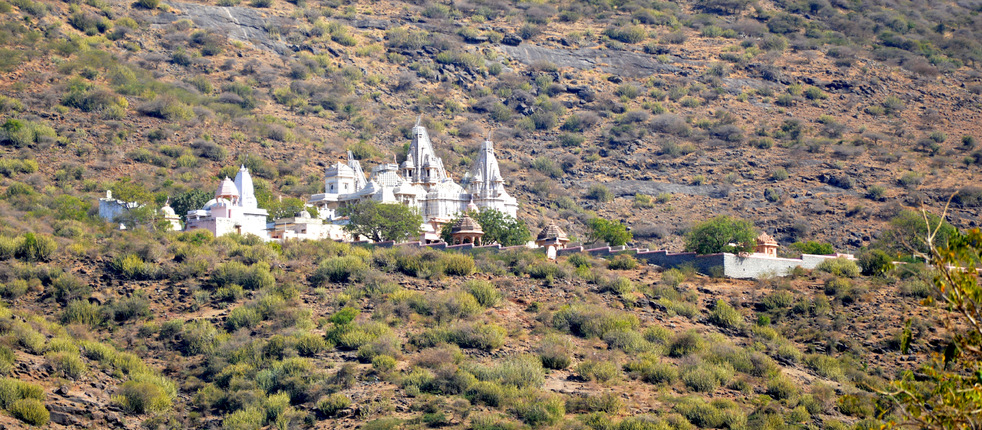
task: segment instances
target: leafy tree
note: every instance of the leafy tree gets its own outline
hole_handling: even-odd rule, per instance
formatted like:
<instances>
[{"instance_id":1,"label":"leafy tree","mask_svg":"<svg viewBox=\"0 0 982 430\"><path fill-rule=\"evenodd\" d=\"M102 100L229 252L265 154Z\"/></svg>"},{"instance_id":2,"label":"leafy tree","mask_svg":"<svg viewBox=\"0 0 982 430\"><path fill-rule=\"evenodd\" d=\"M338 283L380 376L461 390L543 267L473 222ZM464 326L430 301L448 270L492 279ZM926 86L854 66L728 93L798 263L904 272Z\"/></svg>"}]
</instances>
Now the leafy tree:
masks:
<instances>
[{"instance_id":1,"label":"leafy tree","mask_svg":"<svg viewBox=\"0 0 982 430\"><path fill-rule=\"evenodd\" d=\"M857 256L858 263L862 270L862 274L868 276L880 275L888 271L893 268L893 260L887 253L879 249L862 249Z\"/></svg>"},{"instance_id":2,"label":"leafy tree","mask_svg":"<svg viewBox=\"0 0 982 430\"><path fill-rule=\"evenodd\" d=\"M478 212L468 212L467 215L474 219L481 227L484 232L481 242L488 245L497 243L503 246L513 246L525 244L531 239L531 233L524 222L495 209L485 209ZM463 217L461 215L444 225L441 231L441 238L446 242L450 243L452 227Z\"/></svg>"},{"instance_id":3,"label":"leafy tree","mask_svg":"<svg viewBox=\"0 0 982 430\"><path fill-rule=\"evenodd\" d=\"M827 255L834 254L835 250L831 244L814 241L800 242L800 241L790 245L803 254L820 255Z\"/></svg>"},{"instance_id":4,"label":"leafy tree","mask_svg":"<svg viewBox=\"0 0 982 430\"><path fill-rule=\"evenodd\" d=\"M756 230L750 221L730 217L723 214L695 226L686 237L685 250L701 254L707 254L723 252L739 253L752 251L756 245Z\"/></svg>"},{"instance_id":5,"label":"leafy tree","mask_svg":"<svg viewBox=\"0 0 982 430\"><path fill-rule=\"evenodd\" d=\"M345 207L341 211L342 215L349 217L349 224L343 228L350 233L364 236L375 242L392 240L397 242L406 240L419 234L422 218L419 212L407 206L399 204L384 204L369 200Z\"/></svg>"},{"instance_id":6,"label":"leafy tree","mask_svg":"<svg viewBox=\"0 0 982 430\"><path fill-rule=\"evenodd\" d=\"M624 245L633 239L633 234L627 230L626 226L619 221L613 221L600 218L594 218L588 221L588 225L591 229L589 237L591 241L602 241L607 243L611 246L619 246Z\"/></svg>"},{"instance_id":7,"label":"leafy tree","mask_svg":"<svg viewBox=\"0 0 982 430\"><path fill-rule=\"evenodd\" d=\"M178 195L172 199L170 204L176 214L182 217L186 217L188 211L199 209L203 207L212 197L212 193L198 189L192 189Z\"/></svg>"},{"instance_id":8,"label":"leafy tree","mask_svg":"<svg viewBox=\"0 0 982 430\"><path fill-rule=\"evenodd\" d=\"M953 335L943 354L935 354L915 371L905 370L900 379L892 383L892 389L886 393L900 408L911 425L921 428L977 428L980 424L979 410L982 405L982 321L982 292L977 271L982 253L982 233L978 228L961 235L957 230L945 236L945 245L937 243L943 227L940 223L931 224L933 228L928 229L929 217L922 217L925 235L918 238L930 253L929 260L938 273L933 283L937 299L947 311L943 319L946 329ZM910 320L908 321L901 339L901 351L906 354L911 342ZM935 299L928 297L928 305Z\"/></svg>"},{"instance_id":9,"label":"leafy tree","mask_svg":"<svg viewBox=\"0 0 982 430\"><path fill-rule=\"evenodd\" d=\"M883 233L877 243L876 247L898 255L909 254L913 258L928 261L932 258L933 248L927 241L929 231L936 233L932 240L934 245L940 248L945 248L951 238L957 234L957 229L936 215L927 212L921 213L910 210L905 210L890 220L889 226Z\"/></svg>"},{"instance_id":10,"label":"leafy tree","mask_svg":"<svg viewBox=\"0 0 982 430\"><path fill-rule=\"evenodd\" d=\"M123 178L111 184L110 188L113 198L126 202L135 202L143 204L153 201L153 195L141 185L133 181L129 178Z\"/></svg>"}]
</instances>

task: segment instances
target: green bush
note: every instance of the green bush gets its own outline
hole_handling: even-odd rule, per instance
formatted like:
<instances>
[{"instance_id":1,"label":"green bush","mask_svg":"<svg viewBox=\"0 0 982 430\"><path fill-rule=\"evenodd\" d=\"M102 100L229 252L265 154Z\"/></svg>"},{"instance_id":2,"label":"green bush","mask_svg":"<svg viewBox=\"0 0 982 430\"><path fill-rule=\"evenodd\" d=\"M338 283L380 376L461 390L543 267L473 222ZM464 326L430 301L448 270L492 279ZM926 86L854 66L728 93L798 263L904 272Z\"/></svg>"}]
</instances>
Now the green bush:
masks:
<instances>
[{"instance_id":1,"label":"green bush","mask_svg":"<svg viewBox=\"0 0 982 430\"><path fill-rule=\"evenodd\" d=\"M334 393L317 400L316 407L317 411L326 417L332 417L342 410L348 408L351 403L351 399L346 395L339 393Z\"/></svg>"},{"instance_id":2,"label":"green bush","mask_svg":"<svg viewBox=\"0 0 982 430\"><path fill-rule=\"evenodd\" d=\"M131 380L126 382L121 386L118 394L113 396L113 400L126 410L134 413L163 412L170 409L176 390L173 383L162 377L148 374L136 374Z\"/></svg>"},{"instance_id":3,"label":"green bush","mask_svg":"<svg viewBox=\"0 0 982 430\"><path fill-rule=\"evenodd\" d=\"M580 363L576 368L576 372L580 378L587 380L594 380L602 383L616 379L620 373L617 365L610 361L603 361L587 360Z\"/></svg>"},{"instance_id":4,"label":"green bush","mask_svg":"<svg viewBox=\"0 0 982 430\"><path fill-rule=\"evenodd\" d=\"M311 278L314 285L320 285L325 282L344 283L352 281L361 273L365 270L367 266L361 258L352 255L327 258L321 262Z\"/></svg>"},{"instance_id":5,"label":"green bush","mask_svg":"<svg viewBox=\"0 0 982 430\"><path fill-rule=\"evenodd\" d=\"M608 268L612 270L632 270L638 267L638 261L631 255L627 254L620 254L612 258L608 263Z\"/></svg>"},{"instance_id":6,"label":"green bush","mask_svg":"<svg viewBox=\"0 0 982 430\"><path fill-rule=\"evenodd\" d=\"M872 276L881 275L893 269L893 260L890 255L883 251L878 249L864 249L856 256L863 275Z\"/></svg>"},{"instance_id":7,"label":"green bush","mask_svg":"<svg viewBox=\"0 0 982 430\"><path fill-rule=\"evenodd\" d=\"M636 330L640 324L638 318L633 314L587 305L573 305L563 307L554 314L552 323L555 328L566 331L578 336L587 338L594 337L603 338L606 333L615 330Z\"/></svg>"},{"instance_id":8,"label":"green bush","mask_svg":"<svg viewBox=\"0 0 982 430\"><path fill-rule=\"evenodd\" d=\"M257 406L251 406L235 411L225 416L222 423L223 428L229 430L259 430L265 423L267 414L265 410Z\"/></svg>"},{"instance_id":9,"label":"green bush","mask_svg":"<svg viewBox=\"0 0 982 430\"><path fill-rule=\"evenodd\" d=\"M829 273L838 276L843 276L852 278L857 276L861 273L859 266L853 261L844 257L837 257L839 258L825 260L818 264L816 268L817 270Z\"/></svg>"},{"instance_id":10,"label":"green bush","mask_svg":"<svg viewBox=\"0 0 982 430\"><path fill-rule=\"evenodd\" d=\"M677 335L668 346L668 352L671 357L680 357L701 351L704 347L704 340L698 333L693 330L688 330Z\"/></svg>"},{"instance_id":11,"label":"green bush","mask_svg":"<svg viewBox=\"0 0 982 430\"><path fill-rule=\"evenodd\" d=\"M74 380L84 375L88 370L86 365L79 356L77 352L49 352L46 356L47 361L57 375L59 374L66 378Z\"/></svg>"},{"instance_id":12,"label":"green bush","mask_svg":"<svg viewBox=\"0 0 982 430\"><path fill-rule=\"evenodd\" d=\"M57 248L57 244L51 236L43 234L36 234L32 232L27 232L19 243L15 252L15 256L20 259L27 261L49 261L53 256Z\"/></svg>"},{"instance_id":13,"label":"green bush","mask_svg":"<svg viewBox=\"0 0 982 430\"><path fill-rule=\"evenodd\" d=\"M784 376L777 376L768 380L766 388L766 393L777 400L782 400L791 399L797 396L799 392L798 386L794 381Z\"/></svg>"},{"instance_id":14,"label":"green bush","mask_svg":"<svg viewBox=\"0 0 982 430\"><path fill-rule=\"evenodd\" d=\"M671 384L680 377L678 370L674 364L660 361L657 357L652 354L642 354L639 359L626 363L624 369L635 377L652 384Z\"/></svg>"},{"instance_id":15,"label":"green bush","mask_svg":"<svg viewBox=\"0 0 982 430\"><path fill-rule=\"evenodd\" d=\"M453 276L466 276L474 273L475 269L475 263L473 257L468 255L452 253L448 253L442 256L441 261L443 265L445 274Z\"/></svg>"},{"instance_id":16,"label":"green bush","mask_svg":"<svg viewBox=\"0 0 982 430\"><path fill-rule=\"evenodd\" d=\"M742 315L730 305L726 302L720 299L716 303L710 314L709 321L712 323L725 328L738 328L742 326L743 322Z\"/></svg>"},{"instance_id":17,"label":"green bush","mask_svg":"<svg viewBox=\"0 0 982 430\"><path fill-rule=\"evenodd\" d=\"M40 400L32 398L26 398L15 401L9 408L9 411L17 418L29 424L37 426L42 426L47 424L50 418L50 414L44 405Z\"/></svg>"},{"instance_id":18,"label":"green bush","mask_svg":"<svg viewBox=\"0 0 982 430\"><path fill-rule=\"evenodd\" d=\"M550 369L564 369L568 367L572 364L572 355L574 348L572 340L565 336L557 335L552 335L544 338L540 343L538 349L538 353L543 366Z\"/></svg>"},{"instance_id":19,"label":"green bush","mask_svg":"<svg viewBox=\"0 0 982 430\"><path fill-rule=\"evenodd\" d=\"M155 9L159 6L160 0L138 0L135 4L143 8L151 10Z\"/></svg>"},{"instance_id":20,"label":"green bush","mask_svg":"<svg viewBox=\"0 0 982 430\"><path fill-rule=\"evenodd\" d=\"M516 401L515 408L516 415L527 424L533 427L556 424L562 419L565 414L565 403L561 395L550 393L543 393L537 395L524 397Z\"/></svg>"},{"instance_id":21,"label":"green bush","mask_svg":"<svg viewBox=\"0 0 982 430\"><path fill-rule=\"evenodd\" d=\"M480 305L486 308L490 308L497 307L501 303L503 296L501 292L491 283L487 281L477 280L469 280L463 284L464 290L470 293L477 301Z\"/></svg>"},{"instance_id":22,"label":"green bush","mask_svg":"<svg viewBox=\"0 0 982 430\"><path fill-rule=\"evenodd\" d=\"M713 392L719 387L721 382L715 373L705 365L699 365L685 370L682 374L682 379L686 386L698 392L709 393Z\"/></svg>"},{"instance_id":23,"label":"green bush","mask_svg":"<svg viewBox=\"0 0 982 430\"><path fill-rule=\"evenodd\" d=\"M601 184L592 184L589 188L586 194L587 198L603 203L613 200L614 196L612 192L605 186Z\"/></svg>"},{"instance_id":24,"label":"green bush","mask_svg":"<svg viewBox=\"0 0 982 430\"><path fill-rule=\"evenodd\" d=\"M44 389L39 385L12 378L4 377L0 379L0 406L9 410L16 401L23 399L34 399L39 401L44 400Z\"/></svg>"}]
</instances>

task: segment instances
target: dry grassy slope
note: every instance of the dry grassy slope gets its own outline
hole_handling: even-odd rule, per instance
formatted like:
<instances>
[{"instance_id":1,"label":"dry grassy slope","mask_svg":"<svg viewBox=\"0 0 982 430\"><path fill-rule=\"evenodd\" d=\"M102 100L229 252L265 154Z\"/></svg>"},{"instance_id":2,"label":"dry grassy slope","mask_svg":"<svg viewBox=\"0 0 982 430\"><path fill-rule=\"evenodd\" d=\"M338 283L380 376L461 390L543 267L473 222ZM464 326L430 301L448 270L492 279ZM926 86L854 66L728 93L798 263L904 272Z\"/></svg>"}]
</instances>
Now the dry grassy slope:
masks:
<instances>
[{"instance_id":1,"label":"dry grassy slope","mask_svg":"<svg viewBox=\"0 0 982 430\"><path fill-rule=\"evenodd\" d=\"M791 292L795 302L827 297L822 285L829 275L819 273L796 279L776 279L760 282L689 277L678 289L692 295L697 313L688 319L665 309L656 290L672 282L652 267L610 272L630 279L640 292L629 293L635 306L626 306L623 298L579 277L560 279L551 284L531 278L482 274L426 280L395 274L385 275L407 290L421 292L430 301L455 290L469 279L488 280L507 297L500 307L485 310L475 319L502 325L509 333L504 347L489 352L464 348L465 360L491 366L510 356L537 352L545 336L552 332L552 313L571 303L627 312L640 318L640 330L662 326L675 336L693 330L704 337L721 335L725 343L775 354L770 341L749 330L767 297L779 291ZM806 394L822 383L833 388L836 396L858 393L856 378L887 378L925 359L944 334L937 331L936 311L920 306L915 299L901 295L897 285L857 278L854 285L865 290L850 305L834 298L827 314L803 318L790 313L773 321L773 327L801 352L853 358L842 364L846 377L832 379L822 376L803 361L778 360L780 371ZM210 301L197 308L192 293L199 281L123 282L99 270L74 268L71 272L93 286L99 297L126 296L141 290L150 301L153 318L145 324L114 325L111 331L71 324L64 329L75 339L104 341L123 351L136 352L148 365L179 382L180 391L169 417L184 426L220 425L222 417L207 412L191 416L199 403L194 395L202 383L188 375L204 377L208 364L202 355L183 356L173 342L157 339L156 330L167 321L203 319L221 328L230 311L259 297L258 291L225 306ZM741 391L731 384L706 393L695 393L679 380L667 385L647 384L625 372L606 383L581 378L576 366L586 361L613 362L619 367L639 357L610 346L601 339L573 337L573 363L567 369L548 371L541 389L573 398L611 393L621 400L623 407L611 416L616 419L644 414L662 415L673 410L678 398L694 395L735 401L747 415L754 411L766 389L766 380L739 373L733 379L746 382L751 388ZM467 423L467 416L496 409L480 405L453 405L454 396L409 396L399 385L400 378L374 372L371 364L358 364L356 352L329 350L309 357L315 369L333 374L345 363L356 363L357 381L339 392L351 398L353 404L335 419L316 419L314 428L356 428L368 421L384 417L415 419L435 400L454 426ZM115 406L110 396L118 392L120 380L110 376L112 369L87 359L90 370L79 379L64 379L53 372L45 357L18 351L16 366L9 376L45 386L46 404L55 417L52 428L63 428L57 423L73 423L85 427L138 428L155 415L128 415ZM433 359L433 355L410 345L410 338L435 325L432 319L415 314L399 320L387 296L361 298L345 304L363 311L357 322L373 319L389 323L396 337L406 345L395 368L404 375L412 368ZM365 285L327 283L318 291L303 285L291 309L311 312L311 320L320 323L311 332L323 335L325 319L341 309L340 296L358 291ZM31 292L9 304L21 315L60 315L63 306L44 298L45 293ZM722 328L709 322L710 308L719 299L735 304L746 326L742 329ZM295 330L282 326L278 316L255 327L235 333L224 341L237 344ZM908 317L917 320L911 355L903 355L890 344ZM277 264L277 279L305 279L313 269L306 261ZM838 411L833 396L825 411L810 418L811 423L857 420ZM681 368L700 362L694 355L675 359L665 355L661 360ZM16 428L23 424L0 414L0 423ZM705 344L704 352L722 345L715 341ZM594 260L594 270L604 271L602 261ZM380 410L370 410L372 404L386 405ZM99 267L105 263L92 262L86 267Z\"/></svg>"},{"instance_id":2,"label":"dry grassy slope","mask_svg":"<svg viewBox=\"0 0 982 430\"><path fill-rule=\"evenodd\" d=\"M349 49L325 38L308 40L332 67L351 66L381 80L376 84L362 80L352 83L367 128L358 128L337 113L294 112L270 99L271 90L290 86L289 66L305 52L281 56L245 42L187 68L166 60L181 42L167 39L196 30L175 30L169 25L144 25L120 40L102 47L122 60L147 66L160 81L176 83L202 75L216 88L229 81L245 82L257 90L260 101L253 114L285 121L297 137L291 141L268 140L249 126L252 121L202 117L186 124L146 117L133 109L145 101L132 95L125 119L105 122L98 114L56 108L68 76L55 71L68 60L54 55L39 56L6 74L0 83L3 93L24 100L27 115L39 115L72 139L68 149L82 148L79 152L48 149L30 153L43 159L41 177L48 178L65 162L89 166L88 178L104 182L130 175L153 188L183 172L176 185L159 189L172 195L187 187L211 187L210 175L222 164L203 160L199 167L169 170L134 162L125 154L138 147L155 148L162 144L183 146L207 134L235 156L252 152L281 165L315 189L322 165L342 157L344 148L357 143L361 133L380 154L368 163L384 160L399 152L404 139L395 128L405 128L422 112L455 178L467 171L450 148L473 151L483 131L467 137L449 134L467 122L477 123L479 130L494 130L502 163L523 206L522 216L534 225L545 219L564 219L573 233L583 236L582 215L570 210L547 209L565 194L602 216L620 218L643 234L655 227L672 232L682 231L693 221L726 212L751 219L786 243L797 238L826 240L848 250L867 243L896 209L894 205L939 207L941 196L977 180L977 168L960 162L969 151L959 147L961 135L979 135L978 96L967 90L978 80L976 71L967 66L936 78L923 78L903 69L869 60L861 49L853 67L837 67L822 49L762 54L750 61L777 66L786 82L843 80L868 88L869 92L829 91L829 99L817 102L801 99L786 109L773 104L774 97L749 96L748 101L737 101L737 94L725 93L697 108L662 100L669 112L694 121L710 118L716 110L727 109L748 139L761 127L772 133L787 119L802 120L808 141L822 128L817 118L827 114L843 125L845 134L808 152L803 147L758 149L743 143L722 145L709 139L646 133L628 150L607 147L605 135L616 114L585 133L586 147L575 151L556 146L557 130L523 132L515 128L517 118L498 124L485 115L467 112L483 82L458 86L424 79L412 91L400 92L393 88L396 77L408 67L385 61L385 50L358 57L353 51L369 44L383 45L384 30L350 28L359 45ZM621 191L613 203L595 204L581 197L591 183L616 184L625 179L684 184L701 174L709 184L731 185L727 199L676 194L672 203L638 211L631 207L632 190ZM353 23L365 18L452 35L461 25L510 32L523 22L510 16L478 25L465 18L447 24L417 15L422 8L399 2L377 2L334 9L340 23ZM741 40L701 37L696 29L682 28L688 39L683 45L669 45L671 65L679 67L681 73L651 76L670 86L691 83ZM551 22L529 43L562 49L558 41L574 31L586 35L574 46L591 47L608 24L584 18L575 23ZM301 9L287 2L276 2L270 9L258 9L261 16L282 18L273 34L290 43L291 31L311 29L312 25L297 16ZM599 100L619 101L605 71L562 68L562 83L586 84L596 90ZM54 27L67 36L81 34L67 24L68 4L47 3L52 11L32 27ZM140 22L157 22L165 12L134 9L122 2L107 3L115 17L132 16ZM873 117L862 112L865 107L882 102L887 96L898 96L906 106L898 115ZM914 143L935 129L949 136L936 157L917 150ZM563 175L553 180L529 168L539 158L571 162ZM871 132L897 136L865 148L840 150L836 141L850 142ZM505 78L509 85L532 82L538 74L523 64L503 58L519 75ZM664 142L693 143L697 152L676 157L659 155ZM851 175L856 187L845 191L821 183L822 175ZM897 178L909 170L925 174L923 183L908 189L897 186ZM560 93L552 101L575 106L567 114L595 109L599 101L580 107L574 95ZM974 225L978 209L955 210L953 221L961 227ZM680 248L678 237L640 237L650 246ZM878 184L888 187L883 201L864 200L865 187ZM638 99L620 100L627 110L642 109L656 100L644 93ZM173 134L156 143L147 142L147 133L160 127L173 129ZM503 55L494 45L463 45L462 50ZM783 165L791 178L771 183L770 172ZM775 188L782 195L775 204L764 199L764 189ZM752 79L744 82L770 86L780 95L786 86ZM811 233L792 235L792 226L804 222ZM133 53L122 48L124 42L136 42L143 48ZM743 80L754 78L737 69L727 79ZM446 110L451 101L466 109L461 113ZM652 32L662 38L671 30L652 26ZM245 75L240 69L250 62L257 74ZM409 59L437 69L425 56ZM231 58L236 63L228 71L219 67ZM111 143L116 132L124 134L122 141ZM82 11L97 13L95 8L81 4ZM625 49L640 51L642 46L627 44ZM106 72L92 81L106 83ZM420 20L415 25L405 19L408 15ZM647 79L627 79L645 86ZM315 75L307 83L325 82ZM325 53L328 47L341 56Z\"/></svg>"}]
</instances>

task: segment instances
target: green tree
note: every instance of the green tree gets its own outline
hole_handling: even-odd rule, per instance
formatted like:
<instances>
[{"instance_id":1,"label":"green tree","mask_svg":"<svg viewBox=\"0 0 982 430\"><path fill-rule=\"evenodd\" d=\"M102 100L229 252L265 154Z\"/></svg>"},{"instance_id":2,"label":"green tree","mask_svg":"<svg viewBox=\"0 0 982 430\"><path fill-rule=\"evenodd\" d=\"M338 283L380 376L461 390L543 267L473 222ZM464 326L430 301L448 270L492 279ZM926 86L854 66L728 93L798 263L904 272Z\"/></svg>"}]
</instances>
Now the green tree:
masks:
<instances>
[{"instance_id":1,"label":"green tree","mask_svg":"<svg viewBox=\"0 0 982 430\"><path fill-rule=\"evenodd\" d=\"M725 215L721 215L696 225L686 237L685 250L702 254L725 252L735 253L752 251L756 245L756 230L750 221L730 217Z\"/></svg>"},{"instance_id":2,"label":"green tree","mask_svg":"<svg viewBox=\"0 0 982 430\"><path fill-rule=\"evenodd\" d=\"M484 232L481 242L487 245L498 243L503 246L511 246L522 245L528 242L531 237L530 231L524 222L495 209L485 209L477 212L467 212L467 215L474 219L481 227ZM450 222L444 225L441 231L441 239L450 244L452 227L463 217L459 215Z\"/></svg>"},{"instance_id":3,"label":"green tree","mask_svg":"<svg viewBox=\"0 0 982 430\"><path fill-rule=\"evenodd\" d=\"M955 231L944 238L945 245L935 243L943 229L939 222L929 228L930 219L925 214L923 218L925 235L918 238L930 253L929 260L937 273L933 285L936 296L946 310L943 320L951 339L943 354L935 354L916 371L908 370L903 372L900 378L892 383L891 391L884 393L897 403L911 425L921 428L957 429L966 428L978 428L981 423L978 411L982 408L982 290L977 272L982 254L982 234L978 228L963 234ZM901 337L901 351L906 354L911 342L910 320ZM929 305L934 299L930 296L927 300Z\"/></svg>"},{"instance_id":4,"label":"green tree","mask_svg":"<svg viewBox=\"0 0 982 430\"><path fill-rule=\"evenodd\" d=\"M600 218L593 218L587 223L591 230L589 237L591 241L602 241L607 243L611 246L619 246L624 245L633 239L633 234L626 229L628 228L619 221L613 221Z\"/></svg>"},{"instance_id":5,"label":"green tree","mask_svg":"<svg viewBox=\"0 0 982 430\"><path fill-rule=\"evenodd\" d=\"M912 258L930 262L934 251L932 245L928 243L928 232L934 232L933 247L946 248L950 239L958 233L956 228L936 215L926 212L920 213L910 210L905 210L890 220L889 226L882 234L875 247L897 255L909 254Z\"/></svg>"},{"instance_id":6,"label":"green tree","mask_svg":"<svg viewBox=\"0 0 982 430\"><path fill-rule=\"evenodd\" d=\"M346 207L340 211L342 215L349 217L349 224L344 227L347 232L357 235L362 235L375 242L392 240L397 242L404 241L419 234L422 218L418 211L407 206L399 204L383 204L370 200L366 200Z\"/></svg>"},{"instance_id":7,"label":"green tree","mask_svg":"<svg viewBox=\"0 0 982 430\"><path fill-rule=\"evenodd\" d=\"M123 178L113 183L110 188L113 198L126 202L135 202L143 204L153 201L153 195L141 185L133 181L129 178Z\"/></svg>"},{"instance_id":8,"label":"green tree","mask_svg":"<svg viewBox=\"0 0 982 430\"><path fill-rule=\"evenodd\" d=\"M200 209L213 197L213 194L203 190L197 189L193 189L184 192L174 197L171 201L170 205L174 209L175 213L185 219L188 211Z\"/></svg>"},{"instance_id":9,"label":"green tree","mask_svg":"<svg viewBox=\"0 0 982 430\"><path fill-rule=\"evenodd\" d=\"M800 241L790 245L803 254L820 255L830 255L835 253L834 247L831 244L814 241L800 242Z\"/></svg>"}]
</instances>

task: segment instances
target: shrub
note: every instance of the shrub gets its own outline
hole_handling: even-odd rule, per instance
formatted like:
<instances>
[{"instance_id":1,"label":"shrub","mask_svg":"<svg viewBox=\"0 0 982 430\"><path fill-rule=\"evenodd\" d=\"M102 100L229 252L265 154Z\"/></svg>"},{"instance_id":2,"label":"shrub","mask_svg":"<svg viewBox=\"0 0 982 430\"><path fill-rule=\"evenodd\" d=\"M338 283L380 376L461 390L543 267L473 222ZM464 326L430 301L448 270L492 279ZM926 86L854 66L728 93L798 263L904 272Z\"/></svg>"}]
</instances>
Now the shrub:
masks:
<instances>
[{"instance_id":1,"label":"shrub","mask_svg":"<svg viewBox=\"0 0 982 430\"><path fill-rule=\"evenodd\" d=\"M748 221L729 217L725 215L721 215L698 224L692 229L686 237L685 250L692 252L696 252L700 254L708 254L722 252L750 252L754 249L756 235L753 225ZM729 245L732 243L737 245Z\"/></svg>"},{"instance_id":2,"label":"shrub","mask_svg":"<svg viewBox=\"0 0 982 430\"><path fill-rule=\"evenodd\" d=\"M547 394L543 393L533 397L531 396L520 399L515 403L515 411L517 416L527 424L533 427L537 427L545 425L553 425L559 422L565 414L565 403L560 395L551 393Z\"/></svg>"},{"instance_id":3,"label":"shrub","mask_svg":"<svg viewBox=\"0 0 982 430\"><path fill-rule=\"evenodd\" d=\"M595 200L601 203L607 202L613 200L614 196L612 192L608 188L602 184L594 184L589 187L587 192L586 197L590 199Z\"/></svg>"},{"instance_id":4,"label":"shrub","mask_svg":"<svg viewBox=\"0 0 982 430\"><path fill-rule=\"evenodd\" d=\"M234 430L257 430L262 427L266 420L267 413L261 407L255 406L251 406L235 411L225 416L222 423L223 429ZM263 1L272 1L270 0L260 0Z\"/></svg>"},{"instance_id":5,"label":"shrub","mask_svg":"<svg viewBox=\"0 0 982 430\"><path fill-rule=\"evenodd\" d=\"M631 270L637 268L638 262L632 255L626 254L620 254L611 259L608 264L608 268L612 270Z\"/></svg>"},{"instance_id":6,"label":"shrub","mask_svg":"<svg viewBox=\"0 0 982 430\"><path fill-rule=\"evenodd\" d=\"M332 417L342 410L348 408L351 403L351 399L346 395L339 393L333 393L318 400L316 404L316 410L326 417Z\"/></svg>"},{"instance_id":7,"label":"shrub","mask_svg":"<svg viewBox=\"0 0 982 430\"><path fill-rule=\"evenodd\" d=\"M778 400L784 400L793 398L797 396L799 392L798 388L795 382L784 376L777 376L767 381L766 392L767 394Z\"/></svg>"},{"instance_id":8,"label":"shrub","mask_svg":"<svg viewBox=\"0 0 982 430\"><path fill-rule=\"evenodd\" d=\"M709 318L710 322L724 328L739 328L743 323L742 315L730 305L726 302L720 299L715 304Z\"/></svg>"},{"instance_id":9,"label":"shrub","mask_svg":"<svg viewBox=\"0 0 982 430\"><path fill-rule=\"evenodd\" d=\"M890 255L883 251L878 249L864 249L856 256L863 275L870 276L874 276L884 274L893 268L893 260Z\"/></svg>"},{"instance_id":10,"label":"shrub","mask_svg":"<svg viewBox=\"0 0 982 430\"><path fill-rule=\"evenodd\" d=\"M448 253L440 257L444 267L444 273L453 276L466 276L474 273L475 269L474 258L468 255L452 253Z\"/></svg>"},{"instance_id":11,"label":"shrub","mask_svg":"<svg viewBox=\"0 0 982 430\"><path fill-rule=\"evenodd\" d=\"M477 301L480 305L486 308L490 308L497 307L501 303L503 296L501 292L490 282L478 280L469 280L463 284L464 290L470 293Z\"/></svg>"},{"instance_id":12,"label":"shrub","mask_svg":"<svg viewBox=\"0 0 982 430\"><path fill-rule=\"evenodd\" d=\"M844 276L852 278L858 276L860 273L860 267L853 261L844 257L840 257L833 259L827 259L823 261L816 266L817 270L835 275L836 276Z\"/></svg>"},{"instance_id":13,"label":"shrub","mask_svg":"<svg viewBox=\"0 0 982 430\"><path fill-rule=\"evenodd\" d=\"M34 399L39 401L44 399L44 389L39 385L12 378L4 377L0 379L0 406L6 409L10 409L15 402L22 399Z\"/></svg>"},{"instance_id":14,"label":"shrub","mask_svg":"<svg viewBox=\"0 0 982 430\"><path fill-rule=\"evenodd\" d=\"M575 305L563 307L553 315L553 326L558 329L567 331L575 335L586 338L595 337L603 338L607 332L615 330L635 330L639 325L639 320L635 315L609 309L605 309L587 305Z\"/></svg>"},{"instance_id":15,"label":"shrub","mask_svg":"<svg viewBox=\"0 0 982 430\"><path fill-rule=\"evenodd\" d=\"M668 352L671 357L680 357L697 352L703 349L704 345L704 340L698 333L693 330L689 330L677 335L668 346Z\"/></svg>"},{"instance_id":16,"label":"shrub","mask_svg":"<svg viewBox=\"0 0 982 430\"><path fill-rule=\"evenodd\" d=\"M595 380L599 382L606 382L616 379L620 373L616 364L609 361L602 361L586 360L576 367L577 374L582 378L588 380Z\"/></svg>"},{"instance_id":17,"label":"shrub","mask_svg":"<svg viewBox=\"0 0 982 430\"><path fill-rule=\"evenodd\" d=\"M623 404L618 395L612 392L609 392L597 395L591 395L589 394L569 397L567 401L567 410L579 412L595 412L599 411L616 414L623 408Z\"/></svg>"},{"instance_id":18,"label":"shrub","mask_svg":"<svg viewBox=\"0 0 982 430\"><path fill-rule=\"evenodd\" d=\"M683 372L682 379L687 387L698 392L709 393L714 391L720 386L720 382L712 371L706 366L697 366L690 368Z\"/></svg>"},{"instance_id":19,"label":"shrub","mask_svg":"<svg viewBox=\"0 0 982 430\"><path fill-rule=\"evenodd\" d=\"M57 244L51 236L43 234L36 234L32 232L28 232L23 237L16 249L15 256L20 259L28 261L49 261L57 249Z\"/></svg>"},{"instance_id":20,"label":"shrub","mask_svg":"<svg viewBox=\"0 0 982 430\"><path fill-rule=\"evenodd\" d=\"M644 381L653 384L672 384L679 376L678 370L674 364L660 361L657 357L649 354L642 354L640 359L629 362L624 366L625 370Z\"/></svg>"},{"instance_id":21,"label":"shrub","mask_svg":"<svg viewBox=\"0 0 982 430\"><path fill-rule=\"evenodd\" d=\"M33 398L26 398L15 401L9 408L10 412L17 418L31 425L40 426L47 424L50 418L50 414L41 401Z\"/></svg>"},{"instance_id":22,"label":"shrub","mask_svg":"<svg viewBox=\"0 0 982 430\"><path fill-rule=\"evenodd\" d=\"M572 362L572 355L574 347L572 340L565 336L553 335L543 339L538 348L538 353L543 366L550 369L564 369L570 366Z\"/></svg>"},{"instance_id":23,"label":"shrub","mask_svg":"<svg viewBox=\"0 0 982 430\"><path fill-rule=\"evenodd\" d=\"M834 247L830 244L813 241L801 242L800 241L790 245L803 254L820 255L830 255L835 253Z\"/></svg>"},{"instance_id":24,"label":"shrub","mask_svg":"<svg viewBox=\"0 0 982 430\"><path fill-rule=\"evenodd\" d=\"M316 285L320 285L328 281L336 283L344 283L352 280L364 271L367 267L363 260L356 256L348 255L344 256L330 257L324 260L319 264L318 268L312 276L311 281Z\"/></svg>"},{"instance_id":25,"label":"shrub","mask_svg":"<svg viewBox=\"0 0 982 430\"><path fill-rule=\"evenodd\" d=\"M74 380L84 375L87 371L87 367L77 353L67 352L54 352L46 354L46 358L48 363L56 373L61 375L66 378Z\"/></svg>"},{"instance_id":26,"label":"shrub","mask_svg":"<svg viewBox=\"0 0 982 430\"><path fill-rule=\"evenodd\" d=\"M155 9L159 6L160 0L138 0L135 4L145 9L147 9L151 10Z\"/></svg>"}]
</instances>

